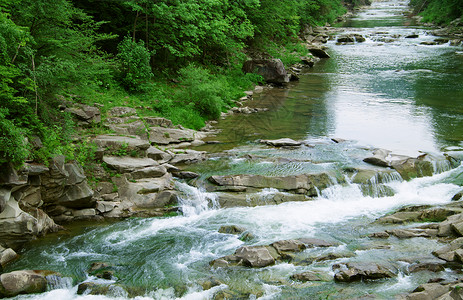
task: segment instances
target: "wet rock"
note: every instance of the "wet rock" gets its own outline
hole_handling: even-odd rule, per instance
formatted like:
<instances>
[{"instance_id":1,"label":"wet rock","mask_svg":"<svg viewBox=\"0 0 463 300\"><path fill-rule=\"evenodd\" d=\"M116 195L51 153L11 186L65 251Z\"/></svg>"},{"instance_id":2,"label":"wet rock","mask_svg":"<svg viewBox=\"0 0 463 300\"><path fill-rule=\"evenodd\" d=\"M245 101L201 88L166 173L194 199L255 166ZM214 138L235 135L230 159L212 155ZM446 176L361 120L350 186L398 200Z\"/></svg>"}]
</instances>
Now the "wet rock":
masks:
<instances>
[{"instance_id":1,"label":"wet rock","mask_svg":"<svg viewBox=\"0 0 463 300\"><path fill-rule=\"evenodd\" d=\"M244 63L243 68L243 72L248 73L254 73L262 76L267 83L284 84L289 82L289 76L281 60L279 59L271 59L267 60L264 59L260 60L249 60Z\"/></svg>"},{"instance_id":2,"label":"wet rock","mask_svg":"<svg viewBox=\"0 0 463 300\"><path fill-rule=\"evenodd\" d=\"M79 285L77 291L77 295L101 295L113 298L122 298L120 297L128 298L128 292L122 287L118 285L110 284L103 284L92 282L84 282Z\"/></svg>"},{"instance_id":3,"label":"wet rock","mask_svg":"<svg viewBox=\"0 0 463 300\"><path fill-rule=\"evenodd\" d=\"M463 195L463 191L460 192L456 194L452 197L452 201L458 201L462 199Z\"/></svg>"},{"instance_id":4,"label":"wet rock","mask_svg":"<svg viewBox=\"0 0 463 300\"><path fill-rule=\"evenodd\" d=\"M324 273L320 272L308 271L301 273L292 275L289 277L293 280L305 282L310 281L330 281L330 279L328 275Z\"/></svg>"},{"instance_id":5,"label":"wet rock","mask_svg":"<svg viewBox=\"0 0 463 300\"><path fill-rule=\"evenodd\" d=\"M272 247L275 248L280 255L284 255L284 253L289 252L300 252L307 248L306 247L305 243L304 243L299 240L280 240L282 241L278 241L271 244Z\"/></svg>"},{"instance_id":6,"label":"wet rock","mask_svg":"<svg viewBox=\"0 0 463 300\"><path fill-rule=\"evenodd\" d=\"M434 41L424 41L419 44L429 46L435 45L439 44L438 43Z\"/></svg>"},{"instance_id":7,"label":"wet rock","mask_svg":"<svg viewBox=\"0 0 463 300\"><path fill-rule=\"evenodd\" d=\"M299 194L292 194L279 192L269 193L262 194L258 193L251 194L234 192L230 193L221 192L216 194L218 196L217 200L221 208L238 207L252 207L266 205L275 205L287 202L304 201L310 200L305 195Z\"/></svg>"},{"instance_id":8,"label":"wet rock","mask_svg":"<svg viewBox=\"0 0 463 300\"><path fill-rule=\"evenodd\" d=\"M427 155L423 155L416 158L407 158L404 162L396 163L392 163L391 165L401 176L404 180L408 180L419 177L432 176L434 171L433 165L431 161L427 160Z\"/></svg>"},{"instance_id":9,"label":"wet rock","mask_svg":"<svg viewBox=\"0 0 463 300\"><path fill-rule=\"evenodd\" d=\"M259 141L260 143L276 147L289 146L298 146L302 145L302 142L291 140L293 139L287 138L281 138L283 139L273 140L261 140Z\"/></svg>"},{"instance_id":10,"label":"wet rock","mask_svg":"<svg viewBox=\"0 0 463 300\"><path fill-rule=\"evenodd\" d=\"M149 158L138 158L130 157L108 156L104 156L103 161L107 166L115 170L120 173L127 173L132 172L136 170L152 167L158 166L157 162Z\"/></svg>"},{"instance_id":11,"label":"wet rock","mask_svg":"<svg viewBox=\"0 0 463 300\"><path fill-rule=\"evenodd\" d=\"M255 188L271 188L289 191L296 191L302 189L307 190L307 196L317 196L319 191L324 189L330 186L332 182L330 176L326 173L321 173L319 174L308 174L279 177L273 177L258 175L251 175L247 174L239 175L212 176L208 178L209 182L222 186L243 186Z\"/></svg>"},{"instance_id":12,"label":"wet rock","mask_svg":"<svg viewBox=\"0 0 463 300\"><path fill-rule=\"evenodd\" d=\"M224 233L228 234L239 235L245 232L246 230L246 229L240 226L234 225L223 225L225 226L221 226L218 231L220 233Z\"/></svg>"},{"instance_id":13,"label":"wet rock","mask_svg":"<svg viewBox=\"0 0 463 300\"><path fill-rule=\"evenodd\" d=\"M236 250L234 254L237 258L241 259L244 263L244 265L255 268L265 267L271 265L275 264L275 259L270 253L269 249L264 246L245 246Z\"/></svg>"},{"instance_id":14,"label":"wet rock","mask_svg":"<svg viewBox=\"0 0 463 300\"><path fill-rule=\"evenodd\" d=\"M418 38L420 36L417 34L413 34L405 36L405 38L412 39Z\"/></svg>"},{"instance_id":15,"label":"wet rock","mask_svg":"<svg viewBox=\"0 0 463 300\"><path fill-rule=\"evenodd\" d=\"M314 56L320 58L330 58L330 55L323 49L319 47L312 46L308 48L309 52Z\"/></svg>"},{"instance_id":16,"label":"wet rock","mask_svg":"<svg viewBox=\"0 0 463 300\"><path fill-rule=\"evenodd\" d=\"M353 35L356 42L361 43L366 41L366 38L363 36L359 34L355 34Z\"/></svg>"},{"instance_id":17,"label":"wet rock","mask_svg":"<svg viewBox=\"0 0 463 300\"><path fill-rule=\"evenodd\" d=\"M407 295L406 299L409 300L430 299L437 299L445 294L449 292L449 287L441 284L439 283L427 283L421 285L417 288L411 294Z\"/></svg>"},{"instance_id":18,"label":"wet rock","mask_svg":"<svg viewBox=\"0 0 463 300\"><path fill-rule=\"evenodd\" d=\"M17 259L19 256L12 248L4 249L0 246L0 271L1 273L1 268L6 266L9 263Z\"/></svg>"},{"instance_id":19,"label":"wet rock","mask_svg":"<svg viewBox=\"0 0 463 300\"><path fill-rule=\"evenodd\" d=\"M385 267L375 263L354 262L346 263L346 270L342 270L335 274L335 280L342 282L349 282L365 280L372 280L386 278L391 278L396 275L391 271Z\"/></svg>"},{"instance_id":20,"label":"wet rock","mask_svg":"<svg viewBox=\"0 0 463 300\"><path fill-rule=\"evenodd\" d=\"M373 233L368 236L371 238L375 238L386 239L390 237L390 235L386 232L376 232L378 233Z\"/></svg>"},{"instance_id":21,"label":"wet rock","mask_svg":"<svg viewBox=\"0 0 463 300\"><path fill-rule=\"evenodd\" d=\"M434 229L423 229L414 228L410 229L400 229L386 230L387 234L395 236L402 239L409 238L420 237L424 237L428 238L437 236L438 230Z\"/></svg>"},{"instance_id":22,"label":"wet rock","mask_svg":"<svg viewBox=\"0 0 463 300\"><path fill-rule=\"evenodd\" d=\"M174 172L173 175L178 178L185 179L194 179L199 177L201 176L197 173L188 171L182 171L178 172Z\"/></svg>"},{"instance_id":23,"label":"wet rock","mask_svg":"<svg viewBox=\"0 0 463 300\"><path fill-rule=\"evenodd\" d=\"M436 272L440 272L445 270L445 261L439 259L435 260L427 259L429 260L424 260L417 263L415 263L411 265L407 268L407 272L412 273L424 271Z\"/></svg>"},{"instance_id":24,"label":"wet rock","mask_svg":"<svg viewBox=\"0 0 463 300\"><path fill-rule=\"evenodd\" d=\"M353 36L349 35L342 35L338 37L337 40L338 43L354 43L355 40Z\"/></svg>"},{"instance_id":25,"label":"wet rock","mask_svg":"<svg viewBox=\"0 0 463 300\"><path fill-rule=\"evenodd\" d=\"M47 287L47 282L46 275L58 274L50 271L24 270L7 273L0 274L0 297L13 297L20 294L25 294L42 293L46 291Z\"/></svg>"},{"instance_id":26,"label":"wet rock","mask_svg":"<svg viewBox=\"0 0 463 300\"><path fill-rule=\"evenodd\" d=\"M211 278L201 283L203 290L208 290L214 287L219 286L223 284L222 282L216 279L211 277Z\"/></svg>"},{"instance_id":27,"label":"wet rock","mask_svg":"<svg viewBox=\"0 0 463 300\"><path fill-rule=\"evenodd\" d=\"M75 185L67 186L64 190L64 192L62 196L53 203L71 208L86 208L95 206L95 201L93 198L94 193L86 181Z\"/></svg>"},{"instance_id":28,"label":"wet rock","mask_svg":"<svg viewBox=\"0 0 463 300\"><path fill-rule=\"evenodd\" d=\"M331 252L333 253L329 253L318 256L314 260L320 262L318 261L336 260L342 258L346 258L355 257L355 253L351 252Z\"/></svg>"},{"instance_id":29,"label":"wet rock","mask_svg":"<svg viewBox=\"0 0 463 300\"><path fill-rule=\"evenodd\" d=\"M368 157L363 160L363 161L373 165L384 167L389 167L391 162L386 159L387 157L391 152L391 151L383 149L378 149L376 150L375 150L372 157Z\"/></svg>"},{"instance_id":30,"label":"wet rock","mask_svg":"<svg viewBox=\"0 0 463 300\"><path fill-rule=\"evenodd\" d=\"M461 209L448 207L443 207L429 208L429 206L414 206L410 207L403 208L396 212L390 215L385 216L380 218L375 221L376 223L387 224L401 224L411 222L441 222L445 220L450 216L461 213ZM450 222L448 225L450 230ZM440 236L443 233L439 233Z\"/></svg>"},{"instance_id":31,"label":"wet rock","mask_svg":"<svg viewBox=\"0 0 463 300\"><path fill-rule=\"evenodd\" d=\"M303 243L304 243L307 248L322 247L329 247L338 246L339 244L323 240L314 238L301 238L297 240Z\"/></svg>"}]
</instances>

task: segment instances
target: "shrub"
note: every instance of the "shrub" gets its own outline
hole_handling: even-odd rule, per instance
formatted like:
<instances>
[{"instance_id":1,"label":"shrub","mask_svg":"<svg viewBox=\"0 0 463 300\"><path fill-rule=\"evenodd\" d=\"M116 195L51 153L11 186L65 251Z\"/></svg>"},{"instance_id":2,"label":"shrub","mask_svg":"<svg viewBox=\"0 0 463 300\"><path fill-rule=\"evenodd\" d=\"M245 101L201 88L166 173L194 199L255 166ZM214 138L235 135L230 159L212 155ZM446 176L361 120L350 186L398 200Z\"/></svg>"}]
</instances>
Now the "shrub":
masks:
<instances>
[{"instance_id":1,"label":"shrub","mask_svg":"<svg viewBox=\"0 0 463 300\"><path fill-rule=\"evenodd\" d=\"M150 52L146 49L143 41L135 42L130 36L126 36L118 46L118 57L121 63L121 78L122 82L127 89L135 91L142 91L146 89L146 85L153 76L150 65Z\"/></svg>"},{"instance_id":2,"label":"shrub","mask_svg":"<svg viewBox=\"0 0 463 300\"><path fill-rule=\"evenodd\" d=\"M0 107L0 163L2 163L10 161L15 164L19 164L23 163L28 156L29 152L27 145L25 134L23 129L16 127L14 123L6 118L8 110Z\"/></svg>"}]
</instances>

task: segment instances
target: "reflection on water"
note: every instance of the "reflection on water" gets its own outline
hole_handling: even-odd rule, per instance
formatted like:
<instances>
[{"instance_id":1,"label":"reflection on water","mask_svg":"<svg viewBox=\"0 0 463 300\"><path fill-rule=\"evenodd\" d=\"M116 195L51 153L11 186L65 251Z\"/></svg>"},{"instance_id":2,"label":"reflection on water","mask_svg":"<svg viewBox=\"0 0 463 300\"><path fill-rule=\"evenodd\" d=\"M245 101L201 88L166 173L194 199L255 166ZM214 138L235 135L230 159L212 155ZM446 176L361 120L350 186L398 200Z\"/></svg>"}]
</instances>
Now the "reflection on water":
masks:
<instances>
[{"instance_id":1,"label":"reflection on water","mask_svg":"<svg viewBox=\"0 0 463 300\"><path fill-rule=\"evenodd\" d=\"M214 139L227 143L223 146L205 147L210 151L227 149L263 138L270 139L285 137L296 139L315 139L319 137L330 136L354 140L362 144L385 148L405 154L411 154L420 151L440 151L444 146L459 145L463 139L463 58L455 53L463 48L446 45L426 46L419 44L424 41L431 41L436 38L419 27L403 27L409 20L403 15L404 1L374 2L375 10L368 10L346 23L345 34L354 33L362 34L367 38L366 42L347 45L337 45L334 40L328 42L329 52L332 58L317 63L313 69L308 69L298 82L285 89L277 88L257 96L248 105L255 107L269 107L270 111L251 116L247 115L237 115L229 117L218 124L224 131ZM418 38L405 38L412 34L418 34Z\"/></svg>"}]
</instances>

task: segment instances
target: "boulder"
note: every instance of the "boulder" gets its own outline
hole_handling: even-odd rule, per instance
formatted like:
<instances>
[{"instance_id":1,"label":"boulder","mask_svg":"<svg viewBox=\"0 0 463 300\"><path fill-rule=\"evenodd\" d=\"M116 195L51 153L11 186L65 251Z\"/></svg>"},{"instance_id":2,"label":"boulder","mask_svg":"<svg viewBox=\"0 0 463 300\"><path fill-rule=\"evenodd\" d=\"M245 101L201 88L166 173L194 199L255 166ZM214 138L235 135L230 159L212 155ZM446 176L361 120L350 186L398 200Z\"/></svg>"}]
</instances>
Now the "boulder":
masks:
<instances>
[{"instance_id":1,"label":"boulder","mask_svg":"<svg viewBox=\"0 0 463 300\"><path fill-rule=\"evenodd\" d=\"M319 272L309 271L301 273L292 275L289 277L293 280L305 282L310 281L328 281L330 280L327 274Z\"/></svg>"},{"instance_id":2,"label":"boulder","mask_svg":"<svg viewBox=\"0 0 463 300\"><path fill-rule=\"evenodd\" d=\"M342 282L349 282L365 280L372 280L386 278L391 278L396 275L391 271L385 267L375 263L357 262L351 262L346 264L346 270L342 270L335 274L335 280Z\"/></svg>"},{"instance_id":3,"label":"boulder","mask_svg":"<svg viewBox=\"0 0 463 300\"><path fill-rule=\"evenodd\" d=\"M0 186L7 186L11 187L24 185L27 184L27 173L22 172L18 172L15 168L11 163L2 163L4 164L0 164Z\"/></svg>"},{"instance_id":4,"label":"boulder","mask_svg":"<svg viewBox=\"0 0 463 300\"><path fill-rule=\"evenodd\" d=\"M65 111L70 113L77 121L77 125L87 127L92 126L101 122L101 114L100 110L96 107L85 105L75 103L73 107L67 108L66 107Z\"/></svg>"},{"instance_id":5,"label":"boulder","mask_svg":"<svg viewBox=\"0 0 463 300\"><path fill-rule=\"evenodd\" d=\"M269 249L264 246L245 246L236 250L234 254L237 258L242 260L244 263L244 265L255 268L265 267L271 265L275 264L275 259L270 253Z\"/></svg>"},{"instance_id":6,"label":"boulder","mask_svg":"<svg viewBox=\"0 0 463 300\"><path fill-rule=\"evenodd\" d=\"M411 34L406 36L405 37L405 38L412 39L418 38L420 36L417 34Z\"/></svg>"},{"instance_id":7,"label":"boulder","mask_svg":"<svg viewBox=\"0 0 463 300\"><path fill-rule=\"evenodd\" d=\"M409 300L432 299L442 299L438 297L440 297L447 293L449 293L449 286L444 285L439 283L427 283L421 285L414 290L411 294L407 295L406 299ZM455 298L449 297L451 298L444 298L447 299L457 299L459 298Z\"/></svg>"},{"instance_id":8,"label":"boulder","mask_svg":"<svg viewBox=\"0 0 463 300\"><path fill-rule=\"evenodd\" d=\"M240 235L246 231L246 229L240 226L234 225L224 225L220 227L218 231L220 233L231 234L236 235Z\"/></svg>"},{"instance_id":9,"label":"boulder","mask_svg":"<svg viewBox=\"0 0 463 300\"><path fill-rule=\"evenodd\" d=\"M257 193L252 194L235 192L230 193L220 192L217 195L217 201L221 208L240 207L252 207L266 205L275 205L280 204L286 202L291 202L306 201L311 200L304 195L300 194L294 194L278 192L272 193L265 193L263 194Z\"/></svg>"},{"instance_id":10,"label":"boulder","mask_svg":"<svg viewBox=\"0 0 463 300\"><path fill-rule=\"evenodd\" d=\"M373 156L365 158L364 161L370 164L383 167L389 167L391 162L386 159L387 157L391 152L391 151L383 149L378 149L374 151Z\"/></svg>"},{"instance_id":11,"label":"boulder","mask_svg":"<svg viewBox=\"0 0 463 300\"><path fill-rule=\"evenodd\" d=\"M361 43L366 41L366 38L363 36L359 34L355 34L353 35L356 42Z\"/></svg>"},{"instance_id":12,"label":"boulder","mask_svg":"<svg viewBox=\"0 0 463 300\"><path fill-rule=\"evenodd\" d=\"M338 37L337 40L338 43L354 43L355 40L353 36L349 35L342 35Z\"/></svg>"},{"instance_id":13,"label":"boulder","mask_svg":"<svg viewBox=\"0 0 463 300\"><path fill-rule=\"evenodd\" d=\"M302 142L291 140L293 139L287 138L281 138L283 139L273 140L261 140L259 141L260 143L276 147L289 146L298 146L302 145Z\"/></svg>"},{"instance_id":14,"label":"boulder","mask_svg":"<svg viewBox=\"0 0 463 300\"><path fill-rule=\"evenodd\" d=\"M312 46L308 48L309 52L314 56L320 58L330 58L330 55L323 49L319 47L316 47Z\"/></svg>"},{"instance_id":15,"label":"boulder","mask_svg":"<svg viewBox=\"0 0 463 300\"><path fill-rule=\"evenodd\" d=\"M254 73L262 76L267 83L284 84L289 82L289 76L281 60L279 59L264 59L260 60L249 60L244 63L243 68L243 72L248 73Z\"/></svg>"},{"instance_id":16,"label":"boulder","mask_svg":"<svg viewBox=\"0 0 463 300\"><path fill-rule=\"evenodd\" d=\"M93 196L94 193L86 181L75 185L72 185L65 187L63 194L58 200L53 202L56 204L71 208L84 208L93 207L95 203Z\"/></svg>"},{"instance_id":17,"label":"boulder","mask_svg":"<svg viewBox=\"0 0 463 300\"><path fill-rule=\"evenodd\" d=\"M46 291L47 287L47 282L46 275L56 275L56 273L49 271L25 270L15 271L9 273L5 273L0 275L0 297L12 297L16 296L20 294L25 294L42 293Z\"/></svg>"},{"instance_id":18,"label":"boulder","mask_svg":"<svg viewBox=\"0 0 463 300\"><path fill-rule=\"evenodd\" d=\"M103 156L103 161L106 165L115 170L119 173L128 173L133 172L137 170L158 166L158 163L152 159L148 158L121 157L115 156ZM166 168L162 167L162 171Z\"/></svg>"},{"instance_id":19,"label":"boulder","mask_svg":"<svg viewBox=\"0 0 463 300\"><path fill-rule=\"evenodd\" d=\"M299 240L283 240L272 243L271 246L276 249L279 254L282 255L286 252L300 252L306 249L306 244Z\"/></svg>"},{"instance_id":20,"label":"boulder","mask_svg":"<svg viewBox=\"0 0 463 300\"><path fill-rule=\"evenodd\" d=\"M439 258L448 262L452 262L455 261L455 251L463 248L463 238L457 238L448 244L432 252L433 255Z\"/></svg>"},{"instance_id":21,"label":"boulder","mask_svg":"<svg viewBox=\"0 0 463 300\"><path fill-rule=\"evenodd\" d=\"M3 266L4 267L9 263L17 259L19 256L12 248L4 249L0 246L0 273Z\"/></svg>"},{"instance_id":22,"label":"boulder","mask_svg":"<svg viewBox=\"0 0 463 300\"><path fill-rule=\"evenodd\" d=\"M186 171L182 171L178 172L174 172L173 175L174 176L181 179L192 179L200 177L200 175L194 172Z\"/></svg>"},{"instance_id":23,"label":"boulder","mask_svg":"<svg viewBox=\"0 0 463 300\"><path fill-rule=\"evenodd\" d=\"M418 177L432 176L434 172L434 168L432 162L426 159L427 155L423 155L416 158L407 158L404 162L396 163L392 163L391 165L401 176L405 180L409 180Z\"/></svg>"}]
</instances>

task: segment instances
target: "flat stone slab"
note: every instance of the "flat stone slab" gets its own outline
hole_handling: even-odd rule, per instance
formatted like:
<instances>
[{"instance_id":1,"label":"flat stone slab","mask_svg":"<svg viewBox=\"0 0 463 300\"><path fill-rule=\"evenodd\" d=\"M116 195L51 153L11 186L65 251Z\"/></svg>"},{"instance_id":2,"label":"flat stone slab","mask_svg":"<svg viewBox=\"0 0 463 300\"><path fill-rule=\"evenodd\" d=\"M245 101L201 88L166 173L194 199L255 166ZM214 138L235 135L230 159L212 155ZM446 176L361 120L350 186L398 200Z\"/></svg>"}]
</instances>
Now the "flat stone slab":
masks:
<instances>
[{"instance_id":1,"label":"flat stone slab","mask_svg":"<svg viewBox=\"0 0 463 300\"><path fill-rule=\"evenodd\" d=\"M196 131L188 129L183 130L181 129L170 128L156 127L151 127L149 131L149 139L152 145L153 144L166 145L174 143L190 142L195 140Z\"/></svg>"},{"instance_id":2,"label":"flat stone slab","mask_svg":"<svg viewBox=\"0 0 463 300\"><path fill-rule=\"evenodd\" d=\"M281 138L283 139L271 140L260 140L260 143L276 147L291 146L298 146L302 145L302 142L296 141L289 138Z\"/></svg>"},{"instance_id":3,"label":"flat stone slab","mask_svg":"<svg viewBox=\"0 0 463 300\"><path fill-rule=\"evenodd\" d=\"M107 148L110 150L117 150L125 147L127 151L134 150L147 150L150 146L149 141L141 139L137 137L118 136L108 135L98 135L93 141L101 148Z\"/></svg>"},{"instance_id":4,"label":"flat stone slab","mask_svg":"<svg viewBox=\"0 0 463 300\"><path fill-rule=\"evenodd\" d=\"M158 166L157 162L150 158L139 158L127 157L107 156L103 156L103 162L107 164L111 168L121 173L128 173L133 171L150 167Z\"/></svg>"}]
</instances>

